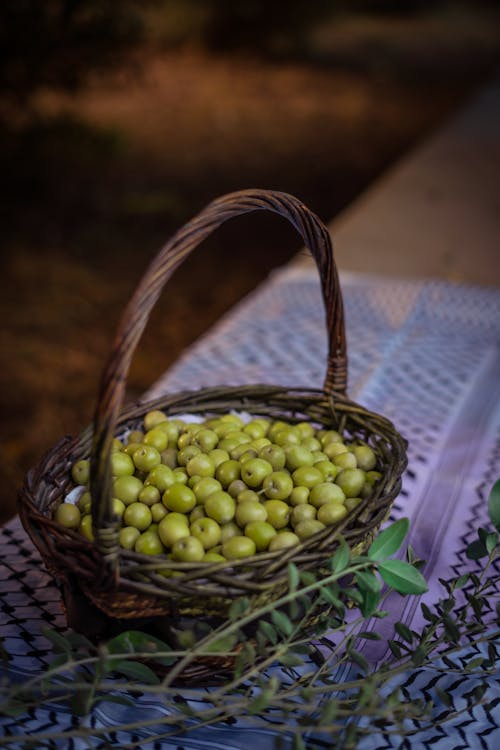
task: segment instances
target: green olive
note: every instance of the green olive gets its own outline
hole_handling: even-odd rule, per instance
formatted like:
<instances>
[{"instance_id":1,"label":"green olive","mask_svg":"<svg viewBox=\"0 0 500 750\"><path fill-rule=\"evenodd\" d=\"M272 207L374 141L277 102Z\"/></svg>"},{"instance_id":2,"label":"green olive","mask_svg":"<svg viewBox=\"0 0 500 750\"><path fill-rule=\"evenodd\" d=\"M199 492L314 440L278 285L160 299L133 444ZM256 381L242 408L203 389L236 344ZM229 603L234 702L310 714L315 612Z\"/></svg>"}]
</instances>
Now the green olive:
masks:
<instances>
[{"instance_id":1,"label":"green olive","mask_svg":"<svg viewBox=\"0 0 500 750\"><path fill-rule=\"evenodd\" d=\"M352 452L355 456L357 461L357 467L367 472L373 470L376 465L376 455L371 447L364 445L360 445L351 447Z\"/></svg>"},{"instance_id":2,"label":"green olive","mask_svg":"<svg viewBox=\"0 0 500 750\"><path fill-rule=\"evenodd\" d=\"M76 462L73 466L71 471L74 482L78 485L84 485L88 484L90 471L90 461L83 459Z\"/></svg>"},{"instance_id":3,"label":"green olive","mask_svg":"<svg viewBox=\"0 0 500 750\"><path fill-rule=\"evenodd\" d=\"M132 453L132 459L135 466L139 471L150 472L155 467L161 464L161 456L157 448L152 445L148 445L144 444Z\"/></svg>"},{"instance_id":4,"label":"green olive","mask_svg":"<svg viewBox=\"0 0 500 750\"><path fill-rule=\"evenodd\" d=\"M81 518L81 521L79 527L79 532L90 541L94 541L94 536L92 526L92 515L86 515Z\"/></svg>"},{"instance_id":5,"label":"green olive","mask_svg":"<svg viewBox=\"0 0 500 750\"><path fill-rule=\"evenodd\" d=\"M148 555L156 555L164 553L164 548L157 532L150 529L140 534L135 543L134 549L136 552Z\"/></svg>"},{"instance_id":6,"label":"green olive","mask_svg":"<svg viewBox=\"0 0 500 750\"><path fill-rule=\"evenodd\" d=\"M120 476L115 479L113 485L113 496L121 500L125 505L129 505L132 503L137 501L140 493L144 486L142 481L138 477L132 476Z\"/></svg>"},{"instance_id":7,"label":"green olive","mask_svg":"<svg viewBox=\"0 0 500 750\"><path fill-rule=\"evenodd\" d=\"M364 471L358 468L346 468L341 471L336 478L335 482L343 491L347 497L358 497L362 489L365 482L366 475Z\"/></svg>"},{"instance_id":8,"label":"green olive","mask_svg":"<svg viewBox=\"0 0 500 750\"><path fill-rule=\"evenodd\" d=\"M155 427L160 423L166 421L167 418L164 412L160 410L152 410L147 413L144 417L144 427L146 431L152 430Z\"/></svg>"},{"instance_id":9,"label":"green olive","mask_svg":"<svg viewBox=\"0 0 500 750\"><path fill-rule=\"evenodd\" d=\"M121 527L119 534L119 542L121 547L125 549L130 550L134 549L135 544L141 533L137 528L131 526Z\"/></svg>"},{"instance_id":10,"label":"green olive","mask_svg":"<svg viewBox=\"0 0 500 750\"><path fill-rule=\"evenodd\" d=\"M256 544L252 539L246 536L234 536L223 543L222 550L222 555L227 559L238 559L253 556L256 552Z\"/></svg>"},{"instance_id":11,"label":"green olive","mask_svg":"<svg viewBox=\"0 0 500 750\"><path fill-rule=\"evenodd\" d=\"M348 510L344 504L337 502L330 502L322 505L319 508L317 512L317 520L328 526L336 523L343 519L347 514Z\"/></svg>"},{"instance_id":12,"label":"green olive","mask_svg":"<svg viewBox=\"0 0 500 750\"><path fill-rule=\"evenodd\" d=\"M141 443L143 442L144 434L141 430L132 430L129 434L127 438L127 445L130 445L132 443Z\"/></svg>"},{"instance_id":13,"label":"green olive","mask_svg":"<svg viewBox=\"0 0 500 750\"><path fill-rule=\"evenodd\" d=\"M294 546L300 543L299 537L294 533L290 531L280 531L271 539L268 547L269 551L276 551L284 549L289 547Z\"/></svg>"},{"instance_id":14,"label":"green olive","mask_svg":"<svg viewBox=\"0 0 500 750\"><path fill-rule=\"evenodd\" d=\"M158 523L166 516L168 512L162 502L157 502L150 507L151 512L152 516L152 523Z\"/></svg>"},{"instance_id":15,"label":"green olive","mask_svg":"<svg viewBox=\"0 0 500 750\"><path fill-rule=\"evenodd\" d=\"M61 503L56 510L54 518L57 522L66 528L71 529L76 529L79 527L81 520L81 514L79 509L77 506L70 503Z\"/></svg>"},{"instance_id":16,"label":"green olive","mask_svg":"<svg viewBox=\"0 0 500 750\"><path fill-rule=\"evenodd\" d=\"M149 506L152 506L160 502L161 496L159 489L153 485L147 485L139 492L138 499L139 501Z\"/></svg>"},{"instance_id":17,"label":"green olive","mask_svg":"<svg viewBox=\"0 0 500 750\"><path fill-rule=\"evenodd\" d=\"M143 503L139 502L135 502L127 506L123 515L123 520L126 525L135 527L141 531L145 531L149 527L152 522L152 516L149 507Z\"/></svg>"},{"instance_id":18,"label":"green olive","mask_svg":"<svg viewBox=\"0 0 500 750\"><path fill-rule=\"evenodd\" d=\"M131 457L127 453L121 452L116 452L111 454L111 472L114 477L125 476L132 476L135 470L134 463Z\"/></svg>"}]
</instances>

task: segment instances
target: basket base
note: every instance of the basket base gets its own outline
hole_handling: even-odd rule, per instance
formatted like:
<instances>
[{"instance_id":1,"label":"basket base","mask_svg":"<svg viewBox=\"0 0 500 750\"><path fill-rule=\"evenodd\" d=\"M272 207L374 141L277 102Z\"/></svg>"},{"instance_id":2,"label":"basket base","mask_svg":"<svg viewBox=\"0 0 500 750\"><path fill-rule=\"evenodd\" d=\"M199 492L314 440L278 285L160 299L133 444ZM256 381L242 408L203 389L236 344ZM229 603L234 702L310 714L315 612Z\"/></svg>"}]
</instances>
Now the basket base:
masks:
<instances>
[{"instance_id":1,"label":"basket base","mask_svg":"<svg viewBox=\"0 0 500 750\"><path fill-rule=\"evenodd\" d=\"M68 627L86 636L95 643L110 639L124 630L141 629L153 618L122 619L110 617L96 606L92 602L78 586L65 581L63 585L63 603Z\"/></svg>"},{"instance_id":2,"label":"basket base","mask_svg":"<svg viewBox=\"0 0 500 750\"><path fill-rule=\"evenodd\" d=\"M63 599L68 627L84 635L95 644L106 641L128 630L138 630L159 639L175 650L185 650L179 642L178 634L190 629L196 629L196 619L187 617L175 618L166 615L137 618L115 618L105 613L96 606L77 585L66 580L63 585ZM212 656L200 657L185 667L171 685L181 687L217 687L233 676L237 653L241 650L243 642L236 647L234 655L223 657ZM304 627L304 635L309 634L312 640L317 633L316 627L321 619L329 614L332 608L323 604L322 611ZM162 679L167 677L171 668L148 660L147 665ZM244 629L248 642L256 644L255 638L257 623ZM215 628L223 622L220 617L204 617L203 622Z\"/></svg>"},{"instance_id":3,"label":"basket base","mask_svg":"<svg viewBox=\"0 0 500 750\"><path fill-rule=\"evenodd\" d=\"M158 616L139 618L117 618L108 616L88 598L78 585L65 580L62 587L63 603L68 627L85 636L95 644L106 641L128 630L139 630L162 640L172 648L181 649L175 633L180 624L167 616ZM187 685L203 687L217 686L233 673L235 658L205 657L191 664L176 678L173 684L180 687ZM161 679L167 676L169 668L148 660L148 665Z\"/></svg>"}]
</instances>

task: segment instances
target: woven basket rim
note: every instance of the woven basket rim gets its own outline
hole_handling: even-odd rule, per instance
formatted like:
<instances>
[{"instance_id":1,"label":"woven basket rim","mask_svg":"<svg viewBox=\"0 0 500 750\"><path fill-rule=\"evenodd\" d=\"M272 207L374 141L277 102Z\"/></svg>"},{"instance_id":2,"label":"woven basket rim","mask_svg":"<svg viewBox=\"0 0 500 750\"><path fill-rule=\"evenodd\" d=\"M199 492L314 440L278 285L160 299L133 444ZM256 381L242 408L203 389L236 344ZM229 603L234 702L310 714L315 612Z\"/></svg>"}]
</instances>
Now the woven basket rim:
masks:
<instances>
[{"instance_id":1,"label":"woven basket rim","mask_svg":"<svg viewBox=\"0 0 500 750\"><path fill-rule=\"evenodd\" d=\"M288 417L289 421L300 421L308 417L303 413L304 408L327 403L348 417L352 415L361 421L372 418L381 426L383 440L390 442L397 455L399 478L406 465L406 442L388 419L366 409L342 394L332 395L321 389L306 388L294 389L279 386L259 384L255 386L225 386L196 389L158 397L150 401L140 401L124 410L118 422L117 436L127 426L131 426L152 408L160 408L170 416L180 413L217 414L216 408L226 408L227 398L233 405L237 396L249 413L258 415L270 408L280 410L279 417L292 410L286 405L278 406L283 396L306 397L306 402L296 402L295 414ZM331 527L327 527L298 546L281 551L261 553L242 560L207 564L172 562L166 555L150 556L124 550L119 551L120 564L136 566L136 570L157 569L161 566L183 573L186 585L195 580L201 586L200 572L205 572L209 581L213 574L228 575L239 569L264 568L277 561L282 563L276 567L282 570L288 560L307 567L326 559L327 555L318 548L318 543L331 536ZM99 556L94 543L86 540L78 532L65 529L51 518L52 505L50 499L44 511L36 505L37 482L42 474L46 482L54 468L62 465L68 476L67 488L52 500L54 505L61 501L70 489L69 467L73 461L88 454L92 438L92 426L88 425L77 437L63 439L28 473L23 491L22 506L26 508L31 519L35 518L54 534L59 531L67 541L61 546L67 550L74 543L99 560ZM369 498L348 514L336 527L336 540L342 534L349 544L350 525L373 504L373 498ZM384 516L397 491L397 487L391 489L389 502L382 497L381 512ZM134 591L136 586L123 574L119 585ZM264 392L268 399L265 403L251 402L252 393L259 399ZM220 586L211 595L231 595L230 591ZM254 592L270 589L270 585L254 586ZM61 489L61 478L57 476L56 485ZM110 589L118 582L109 580ZM269 407L269 397L276 400ZM196 399L196 404L188 403L191 398Z\"/></svg>"}]
</instances>

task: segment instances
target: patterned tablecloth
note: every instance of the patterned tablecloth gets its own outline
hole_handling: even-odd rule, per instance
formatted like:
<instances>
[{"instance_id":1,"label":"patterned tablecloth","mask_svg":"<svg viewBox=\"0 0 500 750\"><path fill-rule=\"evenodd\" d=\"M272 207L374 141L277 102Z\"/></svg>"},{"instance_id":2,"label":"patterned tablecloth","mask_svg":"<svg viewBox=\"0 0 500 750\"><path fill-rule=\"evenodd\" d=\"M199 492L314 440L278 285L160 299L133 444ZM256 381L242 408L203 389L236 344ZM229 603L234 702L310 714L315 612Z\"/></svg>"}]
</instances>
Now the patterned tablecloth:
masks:
<instances>
[{"instance_id":1,"label":"patterned tablecloth","mask_svg":"<svg viewBox=\"0 0 500 750\"><path fill-rule=\"evenodd\" d=\"M474 567L465 555L466 546L475 538L478 526L487 524L486 498L490 487L500 475L500 290L432 281L396 280L349 274L342 276L349 348L349 396L393 420L409 441L409 465L401 494L394 507L393 516L411 518L411 543L418 555L427 561L423 572L431 586L423 601L434 602L441 593L438 581ZM184 354L148 395L202 386L264 382L295 386L321 387L324 371L326 340L319 284L315 270L306 264L294 264L276 273ZM0 632L20 674L38 673L52 658L49 644L39 632L42 625L63 626L58 593L17 519L0 530L2 595L0 605ZM500 747L500 676L490 681L490 710L480 706L440 728L413 736L410 746L375 731L360 743L361 750L401 747L423 748L432 742L435 749ZM263 750L274 747L274 737L270 729L250 730L239 722L232 726L206 728L174 741L144 741L143 748L219 748L242 750L258 746ZM383 635L395 618L418 628L421 615L417 599L394 596L390 603L391 618L371 624ZM40 708L33 711L23 731L72 727L72 715ZM441 674L438 682L460 708L463 688L458 678ZM90 722L111 727L125 710L118 706L95 711ZM422 671L413 674L411 689L424 696L429 677ZM384 646L368 641L365 655L374 662L384 657ZM139 699L137 709L142 716L160 710L151 700ZM51 746L63 749L90 747L84 742L63 740ZM4 736L17 732L15 719L2 722ZM328 742L313 747L332 747Z\"/></svg>"}]
</instances>

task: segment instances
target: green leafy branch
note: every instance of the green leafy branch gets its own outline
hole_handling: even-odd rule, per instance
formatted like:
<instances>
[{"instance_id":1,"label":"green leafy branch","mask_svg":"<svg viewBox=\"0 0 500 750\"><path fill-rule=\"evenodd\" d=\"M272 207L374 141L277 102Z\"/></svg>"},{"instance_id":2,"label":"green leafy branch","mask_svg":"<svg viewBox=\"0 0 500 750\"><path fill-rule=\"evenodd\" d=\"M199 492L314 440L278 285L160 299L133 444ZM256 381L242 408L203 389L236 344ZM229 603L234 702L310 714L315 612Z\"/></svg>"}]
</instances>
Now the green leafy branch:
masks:
<instances>
[{"instance_id":1,"label":"green leafy branch","mask_svg":"<svg viewBox=\"0 0 500 750\"><path fill-rule=\"evenodd\" d=\"M394 637L387 642L389 656L379 666L370 665L363 653L363 643L381 638L364 624L368 618L383 618L389 614L380 607L392 590L404 595L422 595L428 589L419 569L422 563L408 547L406 561L392 557L399 552L408 532L407 518L393 523L376 538L365 555L354 555L343 541L323 571L301 571L291 562L288 568L288 590L276 601L261 605L248 598L238 598L230 608L227 621L202 633L183 633L183 647L175 649L161 639L138 631L128 631L97 647L80 634L45 631L57 655L46 672L22 683L6 681L0 685L1 713L19 720L20 734L0 739L0 746L47 747L50 741L80 737L105 742L111 731L153 733L156 740L212 724L242 718L247 724L261 726L263 720L271 721L279 734L289 733L297 750L305 746L303 737L310 730L336 739L345 747L354 747L360 736L376 729L406 737L434 724L439 709L439 721L450 720L479 703L488 704L487 681L495 674L500 608L498 603L499 579L491 567L499 553L498 534L500 527L500 482L495 483L488 502L489 515L495 530L479 529L477 539L467 548L469 558L484 562L481 571L442 581L443 596L433 605L420 604L426 624L419 633L402 623L396 623ZM29 707L68 704L75 715L84 716L99 704L116 703L134 707L139 696L153 696L168 712L155 719L138 719L113 727L89 728L83 722L61 732L39 732L28 737L20 732ZM458 709L437 682L428 700L412 700L404 692L404 679L415 670L430 670L444 678L455 672L472 683L464 706ZM201 661L209 659L232 663L223 682L208 690L177 684ZM484 618L497 598L496 619L488 626ZM131 741L120 746L132 750L144 741ZM313 640L305 625L315 618Z\"/></svg>"}]
</instances>

